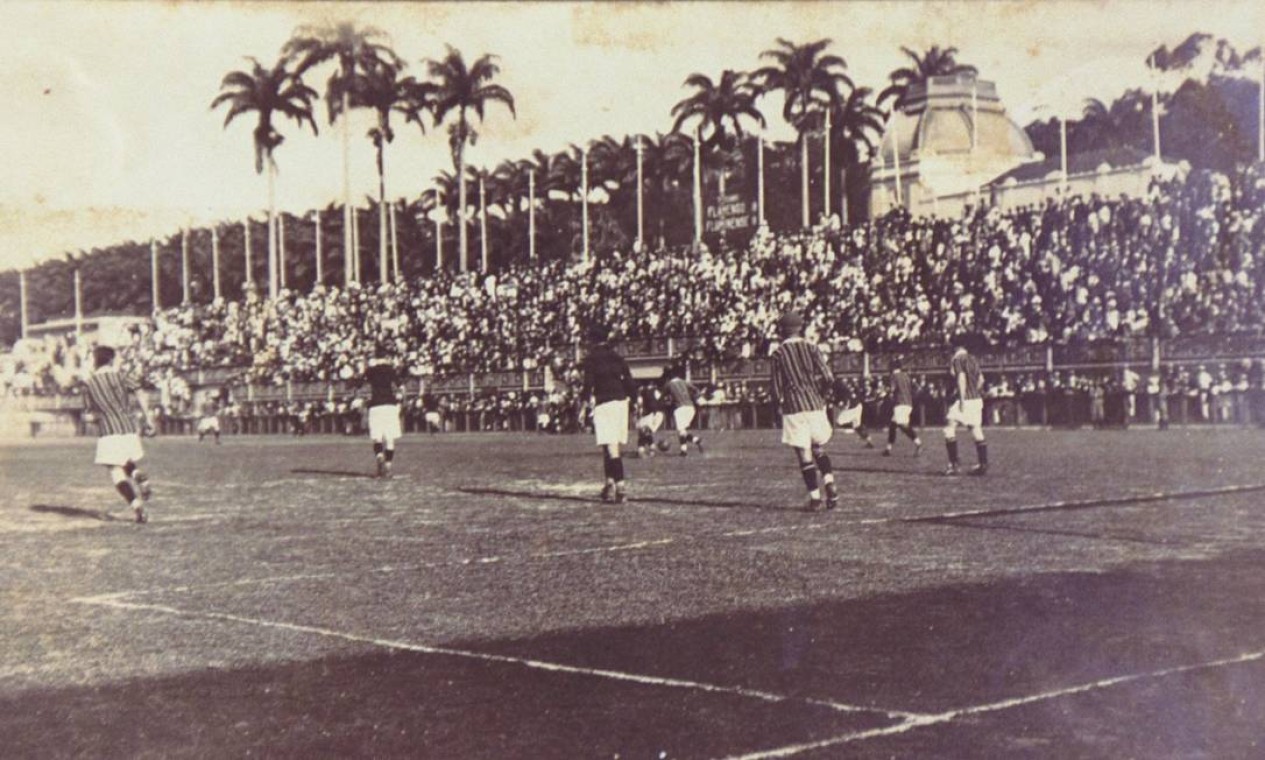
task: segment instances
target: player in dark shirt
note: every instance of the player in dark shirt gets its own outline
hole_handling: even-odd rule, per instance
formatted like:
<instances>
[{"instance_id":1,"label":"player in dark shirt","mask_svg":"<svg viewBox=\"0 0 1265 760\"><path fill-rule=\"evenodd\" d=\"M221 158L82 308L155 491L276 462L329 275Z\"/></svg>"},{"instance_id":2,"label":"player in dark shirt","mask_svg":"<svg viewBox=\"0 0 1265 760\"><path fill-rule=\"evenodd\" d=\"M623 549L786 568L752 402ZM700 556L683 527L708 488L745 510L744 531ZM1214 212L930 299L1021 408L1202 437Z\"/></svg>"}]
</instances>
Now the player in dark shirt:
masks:
<instances>
[{"instance_id":1,"label":"player in dark shirt","mask_svg":"<svg viewBox=\"0 0 1265 760\"><path fill-rule=\"evenodd\" d=\"M395 442L401 436L400 415L396 393L397 377L395 369L389 362L385 347L379 346L375 351L375 356L366 371L363 381L370 386L370 398L368 402L368 424L376 461L378 477L390 478L394 457Z\"/></svg>"},{"instance_id":2,"label":"player in dark shirt","mask_svg":"<svg viewBox=\"0 0 1265 760\"><path fill-rule=\"evenodd\" d=\"M864 424L863 416L864 402L864 393L856 392L849 381L842 377L837 377L832 386L832 398L834 410L833 420L836 426L845 429L852 429L865 444L866 448L874 448L874 444Z\"/></svg>"},{"instance_id":3,"label":"player in dark shirt","mask_svg":"<svg viewBox=\"0 0 1265 760\"><path fill-rule=\"evenodd\" d=\"M892 404L892 417L888 427L888 439L883 455L890 456L895 442L898 429L915 444L915 457L921 453L922 442L912 427L911 417L913 406L913 384L909 375L903 368L902 360L897 357L892 360L892 368L889 387Z\"/></svg>"},{"instance_id":4,"label":"player in dark shirt","mask_svg":"<svg viewBox=\"0 0 1265 760\"><path fill-rule=\"evenodd\" d=\"M978 362L966 349L966 338L961 337L954 339L955 352L951 358L949 370L955 402L950 405L946 415L945 439L949 463L945 475L954 476L959 473L959 460L955 429L960 425L968 428L975 443L978 463L969 471L974 475L985 475L988 470L988 450L982 425L983 400L981 395L983 378Z\"/></svg>"},{"instance_id":5,"label":"player in dark shirt","mask_svg":"<svg viewBox=\"0 0 1265 760\"><path fill-rule=\"evenodd\" d=\"M637 420L638 440L637 444L639 458L645 458L654 456L656 448L656 433L662 426L664 422L663 398L658 388L652 384L644 388L640 395L640 416ZM665 452L668 443L663 441Z\"/></svg>"},{"instance_id":6,"label":"player in dark shirt","mask_svg":"<svg viewBox=\"0 0 1265 760\"><path fill-rule=\"evenodd\" d=\"M589 347L583 363L584 377L581 399L593 399L593 422L597 445L603 449L605 482L601 495L603 501L621 503L625 500L624 470L619 447L627 444L630 400L636 396L636 386L626 361L609 345L607 329L595 324L589 331Z\"/></svg>"}]
</instances>

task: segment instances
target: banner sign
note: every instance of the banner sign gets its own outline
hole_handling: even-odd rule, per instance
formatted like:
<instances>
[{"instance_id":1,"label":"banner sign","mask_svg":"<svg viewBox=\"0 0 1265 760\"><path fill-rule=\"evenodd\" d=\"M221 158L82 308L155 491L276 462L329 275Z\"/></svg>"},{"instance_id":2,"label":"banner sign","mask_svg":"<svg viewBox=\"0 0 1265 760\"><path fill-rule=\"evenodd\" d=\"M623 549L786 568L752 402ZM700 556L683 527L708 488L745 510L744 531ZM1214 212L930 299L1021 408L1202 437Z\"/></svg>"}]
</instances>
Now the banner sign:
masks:
<instances>
[{"instance_id":1,"label":"banner sign","mask_svg":"<svg viewBox=\"0 0 1265 760\"><path fill-rule=\"evenodd\" d=\"M741 196L725 195L718 203L706 205L704 231L709 234L721 233L736 230L747 230L758 226L758 207L756 202L744 200Z\"/></svg>"}]
</instances>

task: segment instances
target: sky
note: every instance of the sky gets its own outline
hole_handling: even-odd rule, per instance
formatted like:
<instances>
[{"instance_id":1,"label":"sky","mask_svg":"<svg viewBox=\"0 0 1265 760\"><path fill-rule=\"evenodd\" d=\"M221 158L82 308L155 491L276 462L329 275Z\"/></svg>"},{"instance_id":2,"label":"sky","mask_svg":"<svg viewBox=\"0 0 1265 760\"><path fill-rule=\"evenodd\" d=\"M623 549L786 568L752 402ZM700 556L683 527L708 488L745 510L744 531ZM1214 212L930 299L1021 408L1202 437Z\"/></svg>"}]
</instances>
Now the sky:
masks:
<instances>
[{"instance_id":1,"label":"sky","mask_svg":"<svg viewBox=\"0 0 1265 760\"><path fill-rule=\"evenodd\" d=\"M717 79L724 69L751 70L779 36L799 43L829 37L856 83L881 89L890 71L905 64L901 46L921 51L934 44L959 48L959 60L978 66L981 78L996 81L1002 101L1020 124L1056 111L1075 115L1086 97L1108 98L1149 81L1142 60L1158 44L1176 45L1193 31L1209 32L1247 50L1265 40L1265 4L1254 0L1187 2L1100 0L929 2L384 3L250 2L201 3L151 0L0 2L0 99L9 109L0 124L0 159L7 175L0 189L0 269L14 268L95 246L171 234L182 226L264 214L267 181L255 173L249 117L223 127L224 113L208 109L226 72L247 66L246 55L271 64L296 27L346 21L380 28L415 76L424 74L424 59L441 57L449 43L470 59L487 52L499 55L502 83L516 96L517 118L493 105L467 160L480 167L609 135L669 130L671 106L691 92L681 84L694 71ZM341 149L337 131L326 123L322 106L319 137L288 122L280 126L287 140L278 150L278 207L292 213L323 206L341 197ZM442 127L424 134L413 125L398 124L387 157L388 197L417 196L451 161ZM376 176L367 113L351 120L353 198L376 195ZM762 105L774 140L790 137L774 96ZM321 92L329 70L316 69L307 82Z\"/></svg>"}]
</instances>

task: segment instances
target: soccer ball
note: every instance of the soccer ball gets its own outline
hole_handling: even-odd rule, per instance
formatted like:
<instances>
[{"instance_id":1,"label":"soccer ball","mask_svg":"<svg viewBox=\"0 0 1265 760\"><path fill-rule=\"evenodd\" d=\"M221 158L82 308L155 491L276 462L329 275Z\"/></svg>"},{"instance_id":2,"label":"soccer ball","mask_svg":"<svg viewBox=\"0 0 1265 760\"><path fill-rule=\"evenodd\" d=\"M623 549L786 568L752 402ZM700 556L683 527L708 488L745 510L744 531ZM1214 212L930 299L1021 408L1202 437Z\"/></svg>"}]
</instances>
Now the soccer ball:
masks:
<instances>
[{"instance_id":1,"label":"soccer ball","mask_svg":"<svg viewBox=\"0 0 1265 760\"><path fill-rule=\"evenodd\" d=\"M669 451L671 447L671 445L669 441L665 439L658 442L657 447L660 452L665 453Z\"/></svg>"}]
</instances>

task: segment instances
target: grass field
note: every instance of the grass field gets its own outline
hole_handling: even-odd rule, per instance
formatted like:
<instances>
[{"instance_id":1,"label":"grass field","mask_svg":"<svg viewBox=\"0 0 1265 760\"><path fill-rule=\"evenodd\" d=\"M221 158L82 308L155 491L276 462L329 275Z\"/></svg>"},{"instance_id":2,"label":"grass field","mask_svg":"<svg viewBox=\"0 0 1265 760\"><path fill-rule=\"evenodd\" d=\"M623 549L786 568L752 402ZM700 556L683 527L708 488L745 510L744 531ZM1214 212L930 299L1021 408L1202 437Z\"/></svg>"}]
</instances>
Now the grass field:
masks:
<instances>
[{"instance_id":1,"label":"grass field","mask_svg":"<svg viewBox=\"0 0 1265 760\"><path fill-rule=\"evenodd\" d=\"M589 438L502 435L410 437L400 443L396 479L374 480L368 442L341 438L226 438L223 447L170 438L146 442L156 491L148 526L100 518L118 499L92 460L91 440L0 447L0 756L160 757L719 758L805 757L1235 758L1265 756L1265 433L1234 429L1108 432L997 431L990 434L993 471L987 478L943 479L944 448L933 430L922 458L913 458L905 441L890 459L841 434L830 445L845 497L835 513L806 514L796 465L773 432L705 434L708 454L627 461L632 499L620 507L596 502L601 461Z\"/></svg>"}]
</instances>

